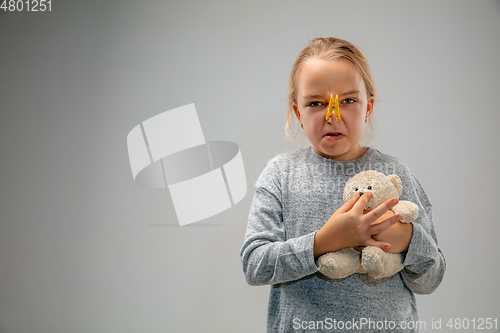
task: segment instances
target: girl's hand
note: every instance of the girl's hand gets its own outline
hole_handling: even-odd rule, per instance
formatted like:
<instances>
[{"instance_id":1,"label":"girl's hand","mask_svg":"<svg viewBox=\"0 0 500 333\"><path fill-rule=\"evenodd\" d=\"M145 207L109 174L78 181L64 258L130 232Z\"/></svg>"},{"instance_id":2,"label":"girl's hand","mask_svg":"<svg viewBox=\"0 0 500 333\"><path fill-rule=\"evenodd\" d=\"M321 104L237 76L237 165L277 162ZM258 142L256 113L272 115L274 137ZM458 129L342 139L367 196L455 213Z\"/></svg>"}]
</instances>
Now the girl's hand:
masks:
<instances>
[{"instance_id":1,"label":"girl's hand","mask_svg":"<svg viewBox=\"0 0 500 333\"><path fill-rule=\"evenodd\" d=\"M372 224L391 208L395 206L398 202L397 198L390 199L373 210L365 214L363 212L366 205L373 195L370 191L361 196L357 193L331 216L325 224L315 235L314 247L313 251L316 258L325 253L330 252L334 252L346 248L351 248L359 246L376 246L388 251L392 248L390 243L376 240L371 236L381 233L397 222L401 220L401 215L395 215L387 219L380 223Z\"/></svg>"},{"instance_id":2,"label":"girl's hand","mask_svg":"<svg viewBox=\"0 0 500 333\"><path fill-rule=\"evenodd\" d=\"M391 243L391 248L388 252L386 249L382 249L387 252L394 253L407 252L412 237L413 231L413 225L410 223L404 223L398 222L393 225L387 229L378 234L373 235L372 238L377 241L386 242ZM373 223L377 224L379 221L381 222L395 214L391 211L388 211L378 220Z\"/></svg>"}]
</instances>

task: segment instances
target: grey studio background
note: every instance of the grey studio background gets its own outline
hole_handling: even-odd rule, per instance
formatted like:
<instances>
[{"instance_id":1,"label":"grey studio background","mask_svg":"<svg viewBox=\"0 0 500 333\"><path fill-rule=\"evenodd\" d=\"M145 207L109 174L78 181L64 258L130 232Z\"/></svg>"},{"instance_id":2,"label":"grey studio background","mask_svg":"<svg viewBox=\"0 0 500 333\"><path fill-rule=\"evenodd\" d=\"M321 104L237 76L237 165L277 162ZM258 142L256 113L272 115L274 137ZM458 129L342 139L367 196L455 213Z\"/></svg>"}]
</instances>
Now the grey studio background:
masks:
<instances>
[{"instance_id":1,"label":"grey studio background","mask_svg":"<svg viewBox=\"0 0 500 333\"><path fill-rule=\"evenodd\" d=\"M499 161L499 107L500 1L216 1L52 1L52 12L0 12L0 332L264 332L269 288L246 285L239 258L254 184L269 159L285 151L286 98L290 68L296 56L312 37L335 36L352 41L367 54L382 101L376 105L377 133L370 145L405 162L419 179L433 203L435 228L448 265L443 283L434 294L416 297L420 316L430 330L431 321L442 319L444 332L449 318L498 318L500 309L498 242ZM141 188L133 182L127 154L126 135L134 126L158 113L194 102L206 140L232 141L241 146L249 192L235 207L192 226L179 227L168 191Z\"/></svg>"}]
</instances>

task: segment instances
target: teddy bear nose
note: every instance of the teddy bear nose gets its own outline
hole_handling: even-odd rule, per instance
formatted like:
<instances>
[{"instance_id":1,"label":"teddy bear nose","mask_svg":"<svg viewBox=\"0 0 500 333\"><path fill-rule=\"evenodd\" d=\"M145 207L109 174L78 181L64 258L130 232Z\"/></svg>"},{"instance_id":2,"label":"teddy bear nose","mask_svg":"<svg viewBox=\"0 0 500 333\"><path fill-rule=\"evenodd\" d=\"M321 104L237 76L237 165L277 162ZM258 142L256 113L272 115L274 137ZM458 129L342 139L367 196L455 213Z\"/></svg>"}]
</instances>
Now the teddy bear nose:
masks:
<instances>
[{"instance_id":1,"label":"teddy bear nose","mask_svg":"<svg viewBox=\"0 0 500 333\"><path fill-rule=\"evenodd\" d=\"M364 193L365 192L360 192L362 191L358 192L360 196L361 197Z\"/></svg>"}]
</instances>

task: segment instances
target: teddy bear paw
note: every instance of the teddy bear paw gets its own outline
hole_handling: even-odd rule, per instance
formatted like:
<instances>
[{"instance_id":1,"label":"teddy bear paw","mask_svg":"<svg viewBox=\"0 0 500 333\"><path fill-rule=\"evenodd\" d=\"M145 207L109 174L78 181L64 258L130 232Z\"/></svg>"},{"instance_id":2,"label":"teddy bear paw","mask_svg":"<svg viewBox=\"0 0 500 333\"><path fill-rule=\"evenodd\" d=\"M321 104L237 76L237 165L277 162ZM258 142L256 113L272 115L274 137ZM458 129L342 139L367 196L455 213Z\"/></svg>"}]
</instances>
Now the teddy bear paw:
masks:
<instances>
[{"instance_id":1,"label":"teddy bear paw","mask_svg":"<svg viewBox=\"0 0 500 333\"><path fill-rule=\"evenodd\" d=\"M408 223L412 222L417 218L418 214L418 207L415 203L408 201L400 201L397 205L392 208L392 210L395 214L399 214L403 217L402 218L400 222L404 223Z\"/></svg>"},{"instance_id":2,"label":"teddy bear paw","mask_svg":"<svg viewBox=\"0 0 500 333\"><path fill-rule=\"evenodd\" d=\"M370 277L377 279L387 277L392 275L400 271L404 267L401 263L401 258L399 254L395 254L384 252L381 248L369 246L364 249L361 256L361 266Z\"/></svg>"},{"instance_id":3,"label":"teddy bear paw","mask_svg":"<svg viewBox=\"0 0 500 333\"><path fill-rule=\"evenodd\" d=\"M347 277L361 270L360 257L360 252L353 249L344 249L339 251L327 253L322 255L319 259L321 265L320 272L324 275L332 279L339 279Z\"/></svg>"}]
</instances>

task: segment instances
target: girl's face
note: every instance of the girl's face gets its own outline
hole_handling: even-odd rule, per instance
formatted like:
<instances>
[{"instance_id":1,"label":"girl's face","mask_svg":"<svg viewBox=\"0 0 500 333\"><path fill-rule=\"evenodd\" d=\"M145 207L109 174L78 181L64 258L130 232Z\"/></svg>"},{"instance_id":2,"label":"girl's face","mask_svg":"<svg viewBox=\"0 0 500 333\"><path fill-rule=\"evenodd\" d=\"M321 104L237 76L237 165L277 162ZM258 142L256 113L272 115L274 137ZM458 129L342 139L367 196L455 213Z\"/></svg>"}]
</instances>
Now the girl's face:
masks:
<instances>
[{"instance_id":1,"label":"girl's face","mask_svg":"<svg viewBox=\"0 0 500 333\"><path fill-rule=\"evenodd\" d=\"M315 152L320 155L327 158L340 161L347 161L356 159L362 156L364 152L359 143L363 133L366 118L373 112L374 97L368 98L364 80L355 65L349 60L342 58L331 60L323 60L316 58L311 58L304 63L298 75L297 88L297 101L292 106L299 120L303 125L305 133L312 145ZM341 120L337 119L334 112L327 122L325 117L331 94L338 95ZM336 135L334 136L326 135L329 133Z\"/></svg>"}]
</instances>

